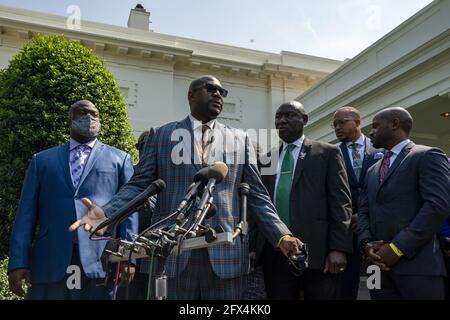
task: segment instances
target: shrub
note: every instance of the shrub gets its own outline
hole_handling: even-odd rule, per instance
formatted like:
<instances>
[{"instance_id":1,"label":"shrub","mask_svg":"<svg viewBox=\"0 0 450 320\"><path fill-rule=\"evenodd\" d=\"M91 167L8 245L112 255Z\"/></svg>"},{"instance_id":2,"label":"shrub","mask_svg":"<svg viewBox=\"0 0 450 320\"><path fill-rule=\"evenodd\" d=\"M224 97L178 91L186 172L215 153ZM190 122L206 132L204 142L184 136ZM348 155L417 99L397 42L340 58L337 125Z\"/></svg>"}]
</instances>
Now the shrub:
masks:
<instances>
[{"instance_id":1,"label":"shrub","mask_svg":"<svg viewBox=\"0 0 450 320\"><path fill-rule=\"evenodd\" d=\"M0 300L19 300L22 298L10 292L6 272L7 270L8 259L6 258L2 260L0 260Z\"/></svg>"},{"instance_id":2,"label":"shrub","mask_svg":"<svg viewBox=\"0 0 450 320\"><path fill-rule=\"evenodd\" d=\"M134 147L135 142L127 116L126 103L111 73L106 69L105 64L88 49L76 42L70 41L62 36L52 35L37 37L18 54L13 58L8 67L0 72L0 175L1 179L0 198L0 260L7 255L11 227L18 204L22 184L26 170L32 155L37 152L65 142L69 139L68 112L71 105L78 100L85 99L92 101L99 109L102 128L99 138L102 142L109 144L132 154L135 161L137 157Z\"/></svg>"}]
</instances>

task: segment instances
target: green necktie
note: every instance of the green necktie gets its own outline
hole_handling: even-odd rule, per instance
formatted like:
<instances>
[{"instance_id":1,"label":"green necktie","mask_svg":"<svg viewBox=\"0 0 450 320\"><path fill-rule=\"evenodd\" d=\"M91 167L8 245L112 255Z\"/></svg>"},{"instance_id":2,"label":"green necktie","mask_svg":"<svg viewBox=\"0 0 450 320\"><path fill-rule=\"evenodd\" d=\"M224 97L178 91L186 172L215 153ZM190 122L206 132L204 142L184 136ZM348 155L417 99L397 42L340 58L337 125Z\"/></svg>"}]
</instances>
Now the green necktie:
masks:
<instances>
[{"instance_id":1,"label":"green necktie","mask_svg":"<svg viewBox=\"0 0 450 320\"><path fill-rule=\"evenodd\" d=\"M281 220L289 227L290 225L290 213L289 209L290 195L293 174L294 168L294 158L292 154L292 150L296 147L292 144L289 144L286 149L286 150L282 164L277 187L276 192L276 198L275 203L278 214Z\"/></svg>"}]
</instances>

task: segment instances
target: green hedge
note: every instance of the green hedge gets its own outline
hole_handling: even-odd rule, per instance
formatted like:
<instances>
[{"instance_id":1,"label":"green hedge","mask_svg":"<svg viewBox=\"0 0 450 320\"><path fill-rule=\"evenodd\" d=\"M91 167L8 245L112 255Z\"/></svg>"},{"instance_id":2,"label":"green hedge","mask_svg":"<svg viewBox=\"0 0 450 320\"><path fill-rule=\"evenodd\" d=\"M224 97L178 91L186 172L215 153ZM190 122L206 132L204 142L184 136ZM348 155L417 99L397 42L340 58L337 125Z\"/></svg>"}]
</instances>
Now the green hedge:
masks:
<instances>
[{"instance_id":1,"label":"green hedge","mask_svg":"<svg viewBox=\"0 0 450 320\"><path fill-rule=\"evenodd\" d=\"M110 72L106 69L105 64L88 49L76 42L70 41L62 36L51 35L37 37L18 54L14 57L7 68L0 71L0 177L2 177L0 192L0 259L4 259L7 253L11 229L26 169L33 153L67 142L69 137L68 114L69 107L78 100L87 99L93 102L99 109L102 128L99 140L131 153L135 161L137 157L134 147L135 142L127 116L126 104L118 86Z\"/></svg>"},{"instance_id":2,"label":"green hedge","mask_svg":"<svg viewBox=\"0 0 450 320\"><path fill-rule=\"evenodd\" d=\"M7 269L8 259L6 258L7 259L0 260L0 300L18 300L23 299L18 296L13 294L9 289L9 287L7 277L7 272L6 274Z\"/></svg>"}]
</instances>

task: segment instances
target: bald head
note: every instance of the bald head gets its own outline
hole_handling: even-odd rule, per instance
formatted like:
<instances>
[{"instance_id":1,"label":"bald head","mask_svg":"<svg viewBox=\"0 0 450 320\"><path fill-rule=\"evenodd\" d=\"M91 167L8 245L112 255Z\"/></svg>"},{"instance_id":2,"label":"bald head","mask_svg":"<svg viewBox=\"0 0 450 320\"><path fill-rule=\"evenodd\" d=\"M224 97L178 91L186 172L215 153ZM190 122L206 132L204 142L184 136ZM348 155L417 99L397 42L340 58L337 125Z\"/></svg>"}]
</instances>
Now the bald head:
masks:
<instances>
[{"instance_id":1,"label":"bald head","mask_svg":"<svg viewBox=\"0 0 450 320\"><path fill-rule=\"evenodd\" d=\"M353 119L359 119L361 118L359 110L353 107L349 106L345 106L336 110L335 115L339 113L342 113L346 115L344 116L350 117Z\"/></svg>"},{"instance_id":2,"label":"bald head","mask_svg":"<svg viewBox=\"0 0 450 320\"><path fill-rule=\"evenodd\" d=\"M413 119L409 112L405 109L400 107L393 107L391 108L387 108L380 111L376 114L374 118L385 119L388 121L398 121L399 125L400 128L409 136L410 133L412 129L413 123Z\"/></svg>"},{"instance_id":3,"label":"bald head","mask_svg":"<svg viewBox=\"0 0 450 320\"><path fill-rule=\"evenodd\" d=\"M191 115L198 120L205 123L217 118L217 116L221 113L223 106L223 98L227 96L227 90L224 89L218 79L210 75L204 75L192 81L189 87L188 94L188 99L191 111Z\"/></svg>"},{"instance_id":4,"label":"bald head","mask_svg":"<svg viewBox=\"0 0 450 320\"><path fill-rule=\"evenodd\" d=\"M218 82L220 83L218 79L213 76L209 75L204 75L192 81L189 87L188 91L191 92L195 90L197 88L205 83L210 82Z\"/></svg>"},{"instance_id":5,"label":"bald head","mask_svg":"<svg viewBox=\"0 0 450 320\"><path fill-rule=\"evenodd\" d=\"M80 143L85 143L94 139L99 133L100 129L99 112L95 105L88 100L81 100L74 103L71 107L69 111L70 127L70 134L72 138Z\"/></svg>"},{"instance_id":6,"label":"bald head","mask_svg":"<svg viewBox=\"0 0 450 320\"><path fill-rule=\"evenodd\" d=\"M74 111L81 108L86 108L88 109L97 111L98 114L98 110L96 107L91 101L87 100L80 100L71 105L71 106L69 110L69 118L72 119L73 119Z\"/></svg>"},{"instance_id":7,"label":"bald head","mask_svg":"<svg viewBox=\"0 0 450 320\"><path fill-rule=\"evenodd\" d=\"M294 110L298 112L303 116L304 115L306 115L306 112L302 104L298 101L293 100L282 104L278 109L278 110L282 109L286 109L285 108Z\"/></svg>"},{"instance_id":8,"label":"bald head","mask_svg":"<svg viewBox=\"0 0 450 320\"><path fill-rule=\"evenodd\" d=\"M275 126L281 139L287 143L291 143L300 138L303 134L303 130L308 121L308 117L305 110L303 106L300 102L296 101L292 101L281 104L277 111L275 117Z\"/></svg>"},{"instance_id":9,"label":"bald head","mask_svg":"<svg viewBox=\"0 0 450 320\"><path fill-rule=\"evenodd\" d=\"M360 127L361 119L359 111L355 108L350 106L345 106L336 110L336 111L333 117L333 127L335 131L336 137L342 142L354 142L358 140L362 135Z\"/></svg>"},{"instance_id":10,"label":"bald head","mask_svg":"<svg viewBox=\"0 0 450 320\"><path fill-rule=\"evenodd\" d=\"M399 107L393 107L391 108L383 109L376 114L372 121L372 129L370 134L374 148L384 148L389 150L399 143L409 138L410 133L413 125L413 119L409 112L403 108Z\"/></svg>"}]
</instances>

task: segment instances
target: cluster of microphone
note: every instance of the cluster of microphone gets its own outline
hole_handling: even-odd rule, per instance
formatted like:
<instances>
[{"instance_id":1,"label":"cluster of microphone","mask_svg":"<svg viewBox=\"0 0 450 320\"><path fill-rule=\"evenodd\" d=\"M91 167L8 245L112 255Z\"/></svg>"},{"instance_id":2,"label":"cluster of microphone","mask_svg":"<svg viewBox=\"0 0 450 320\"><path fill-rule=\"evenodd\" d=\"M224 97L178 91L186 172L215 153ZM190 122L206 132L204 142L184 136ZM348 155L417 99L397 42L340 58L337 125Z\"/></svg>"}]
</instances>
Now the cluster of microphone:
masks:
<instances>
[{"instance_id":1,"label":"cluster of microphone","mask_svg":"<svg viewBox=\"0 0 450 320\"><path fill-rule=\"evenodd\" d=\"M106 227L111 230L111 239L107 243L101 259L105 270L109 262L127 261L151 256L160 257L159 268L163 270L164 261L172 252L197 249L220 245L230 244L239 236L246 236L248 228L247 219L247 196L250 190L249 184L240 183L239 190L241 202L241 222L234 228L233 232L226 231L219 225L212 228L209 224L204 225L203 221L210 218L216 213L217 209L213 202L213 194L217 184L221 183L228 174L228 166L222 162L216 162L210 166L201 169L195 174L193 183L189 186L182 200L174 212L167 214L165 218L156 222L135 236L133 242L116 238L118 225L129 216L140 209L148 200L148 198L157 194L165 188L165 182L160 179L156 180L147 188L136 197L118 210L113 215L98 226L96 231Z\"/></svg>"},{"instance_id":2,"label":"cluster of microphone","mask_svg":"<svg viewBox=\"0 0 450 320\"><path fill-rule=\"evenodd\" d=\"M228 168L226 164L222 162L215 162L215 163L198 171L194 177L194 181L188 189L182 201L173 215L176 215L177 221L177 225L183 225L191 212L193 212L195 222L194 230L204 220L214 215L217 209L212 202L212 194L215 190L215 186L224 180L228 172ZM114 231L120 223L135 212L139 210L148 200L148 198L161 192L166 186L165 182L161 179L157 179L149 185L146 189L133 199L115 212L112 216L97 226L94 233L103 228L111 225Z\"/></svg>"}]
</instances>

